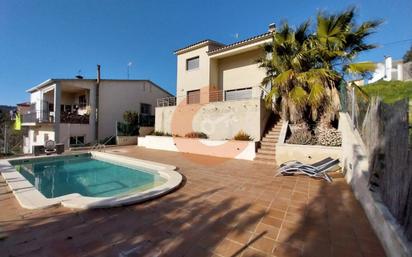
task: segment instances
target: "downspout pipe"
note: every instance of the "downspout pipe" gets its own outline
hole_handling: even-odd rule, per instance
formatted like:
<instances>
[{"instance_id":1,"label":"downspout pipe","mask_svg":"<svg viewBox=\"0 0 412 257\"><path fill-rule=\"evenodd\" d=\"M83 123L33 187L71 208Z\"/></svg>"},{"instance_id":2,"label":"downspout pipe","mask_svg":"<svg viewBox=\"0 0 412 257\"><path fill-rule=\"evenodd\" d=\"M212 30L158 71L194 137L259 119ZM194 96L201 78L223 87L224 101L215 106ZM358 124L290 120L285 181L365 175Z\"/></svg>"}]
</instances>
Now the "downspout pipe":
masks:
<instances>
[{"instance_id":1,"label":"downspout pipe","mask_svg":"<svg viewBox=\"0 0 412 257\"><path fill-rule=\"evenodd\" d=\"M98 143L99 137L98 133L99 131L99 93L101 77L101 67L98 63L97 67L97 71L96 86L96 108L95 113L96 111L95 128L95 138L97 143Z\"/></svg>"}]
</instances>

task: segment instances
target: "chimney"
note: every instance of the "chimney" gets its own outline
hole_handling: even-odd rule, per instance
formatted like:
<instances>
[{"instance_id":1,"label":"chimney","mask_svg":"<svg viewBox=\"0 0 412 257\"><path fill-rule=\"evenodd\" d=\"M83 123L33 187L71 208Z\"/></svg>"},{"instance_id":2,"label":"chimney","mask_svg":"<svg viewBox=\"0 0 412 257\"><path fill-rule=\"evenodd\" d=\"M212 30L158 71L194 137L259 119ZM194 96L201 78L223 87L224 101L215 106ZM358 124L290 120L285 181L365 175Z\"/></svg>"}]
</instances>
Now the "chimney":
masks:
<instances>
[{"instance_id":1,"label":"chimney","mask_svg":"<svg viewBox=\"0 0 412 257\"><path fill-rule=\"evenodd\" d=\"M276 30L276 24L274 23L270 23L268 27L268 32L274 33Z\"/></svg>"},{"instance_id":2,"label":"chimney","mask_svg":"<svg viewBox=\"0 0 412 257\"><path fill-rule=\"evenodd\" d=\"M101 77L101 73L100 69L101 67L98 63L97 68L97 83L99 86L100 83Z\"/></svg>"}]
</instances>

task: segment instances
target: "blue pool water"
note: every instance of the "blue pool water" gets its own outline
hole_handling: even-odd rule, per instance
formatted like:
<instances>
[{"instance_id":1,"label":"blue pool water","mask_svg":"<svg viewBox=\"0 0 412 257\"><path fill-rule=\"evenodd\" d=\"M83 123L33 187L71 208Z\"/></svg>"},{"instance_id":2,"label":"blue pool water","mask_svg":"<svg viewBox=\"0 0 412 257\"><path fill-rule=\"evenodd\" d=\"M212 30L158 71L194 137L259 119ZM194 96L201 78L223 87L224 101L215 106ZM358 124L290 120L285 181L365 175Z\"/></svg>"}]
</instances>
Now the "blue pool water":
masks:
<instances>
[{"instance_id":1,"label":"blue pool water","mask_svg":"<svg viewBox=\"0 0 412 257\"><path fill-rule=\"evenodd\" d=\"M84 196L99 197L108 197L126 193L132 191L142 191L164 183L167 180L154 173L146 172L140 170L129 168L99 160L94 159L89 155L73 157L44 158L39 160L34 159L14 164L13 164L16 169L47 198L52 198L72 193L78 193Z\"/></svg>"}]
</instances>

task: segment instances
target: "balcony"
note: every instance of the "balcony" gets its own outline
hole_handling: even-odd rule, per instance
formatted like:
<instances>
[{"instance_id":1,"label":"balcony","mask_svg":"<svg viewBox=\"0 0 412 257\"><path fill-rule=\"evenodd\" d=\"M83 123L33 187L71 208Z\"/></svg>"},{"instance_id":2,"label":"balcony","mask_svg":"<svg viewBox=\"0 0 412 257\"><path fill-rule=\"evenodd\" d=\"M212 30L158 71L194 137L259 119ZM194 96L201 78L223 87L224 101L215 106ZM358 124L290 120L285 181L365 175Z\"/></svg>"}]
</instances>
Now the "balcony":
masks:
<instances>
[{"instance_id":1,"label":"balcony","mask_svg":"<svg viewBox=\"0 0 412 257\"><path fill-rule=\"evenodd\" d=\"M46 123L55 123L55 115L54 108L50 107L53 106L46 102L45 102L40 106L44 106L50 110L36 110L36 104L32 104L27 112L21 113L22 121L22 125L36 125L41 123L45 124ZM63 110L60 113L60 123L77 124L89 124L90 117L89 113L90 107L78 108L72 108L73 105L62 105ZM65 107L70 106L70 109Z\"/></svg>"},{"instance_id":2,"label":"balcony","mask_svg":"<svg viewBox=\"0 0 412 257\"><path fill-rule=\"evenodd\" d=\"M88 114L82 114L82 115L72 112L61 112L60 121L60 123L79 124L89 124L89 120L90 118Z\"/></svg>"},{"instance_id":3,"label":"balcony","mask_svg":"<svg viewBox=\"0 0 412 257\"><path fill-rule=\"evenodd\" d=\"M22 122L23 125L35 124L42 123L53 123L54 121L54 116L49 114L51 113L50 112L42 111L28 111L27 113L23 113L21 114Z\"/></svg>"},{"instance_id":4,"label":"balcony","mask_svg":"<svg viewBox=\"0 0 412 257\"><path fill-rule=\"evenodd\" d=\"M175 106L182 101L184 101L188 104L194 104L205 103L218 102L235 101L253 99L262 98L264 93L261 88L257 86L252 86L254 87L249 87L236 89L226 90L210 90L207 92L202 92L199 90L187 91L187 96L169 97L157 99L157 107Z\"/></svg>"}]
</instances>

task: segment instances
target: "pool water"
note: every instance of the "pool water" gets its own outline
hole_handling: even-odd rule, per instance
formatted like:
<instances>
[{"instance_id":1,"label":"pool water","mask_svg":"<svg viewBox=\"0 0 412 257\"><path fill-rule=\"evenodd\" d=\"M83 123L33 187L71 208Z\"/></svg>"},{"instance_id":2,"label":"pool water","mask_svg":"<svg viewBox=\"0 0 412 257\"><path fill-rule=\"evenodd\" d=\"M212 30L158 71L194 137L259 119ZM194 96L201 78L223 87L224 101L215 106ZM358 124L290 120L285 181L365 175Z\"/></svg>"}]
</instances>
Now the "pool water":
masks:
<instances>
[{"instance_id":1,"label":"pool water","mask_svg":"<svg viewBox=\"0 0 412 257\"><path fill-rule=\"evenodd\" d=\"M84 156L67 157L40 159L39 160L33 159L13 165L33 186L34 186L47 198L52 198L73 193L78 193L83 196L98 197L108 197L125 193L145 190L165 183L166 179L154 173L118 165L100 160L94 159L89 155Z\"/></svg>"}]
</instances>

